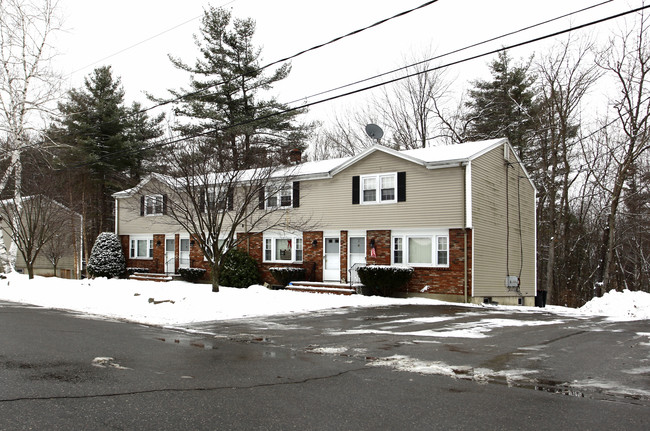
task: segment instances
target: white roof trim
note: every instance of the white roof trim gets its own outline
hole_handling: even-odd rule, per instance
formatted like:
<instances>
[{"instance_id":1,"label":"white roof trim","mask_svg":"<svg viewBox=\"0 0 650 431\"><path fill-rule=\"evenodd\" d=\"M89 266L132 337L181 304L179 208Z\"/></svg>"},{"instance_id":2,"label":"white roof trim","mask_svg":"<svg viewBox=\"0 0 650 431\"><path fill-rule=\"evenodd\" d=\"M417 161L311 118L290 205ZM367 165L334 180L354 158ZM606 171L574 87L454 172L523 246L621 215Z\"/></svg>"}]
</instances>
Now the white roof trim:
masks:
<instances>
[{"instance_id":1,"label":"white roof trim","mask_svg":"<svg viewBox=\"0 0 650 431\"><path fill-rule=\"evenodd\" d=\"M274 176L279 177L288 177L294 180L312 180L329 179L373 153L377 151L405 160L428 169L439 169L460 166L469 162L502 145L507 145L515 156L518 163L522 168L531 185L535 187L528 173L514 150L505 137L497 139L439 147L440 151L437 158L432 152L434 147L413 150L399 151L377 144L352 157L340 159L340 164L338 159L309 162L279 170ZM114 193L113 198L126 198L131 197L137 193L150 181L154 178L169 185L175 181L169 176L153 173L148 175L135 187ZM463 144L468 146L463 148ZM295 173L291 173L292 169Z\"/></svg>"},{"instance_id":2,"label":"white roof trim","mask_svg":"<svg viewBox=\"0 0 650 431\"><path fill-rule=\"evenodd\" d=\"M135 187L114 193L112 197L117 199L120 198L127 198L131 197L137 193L147 184L154 178L164 183L168 183L173 178L156 173L151 173L141 180Z\"/></svg>"},{"instance_id":3,"label":"white roof trim","mask_svg":"<svg viewBox=\"0 0 650 431\"><path fill-rule=\"evenodd\" d=\"M376 144L357 155L348 160L329 172L333 176L345 169L361 160L376 151L381 151L388 154L411 162L425 167L425 164L422 160L384 146Z\"/></svg>"}]
</instances>

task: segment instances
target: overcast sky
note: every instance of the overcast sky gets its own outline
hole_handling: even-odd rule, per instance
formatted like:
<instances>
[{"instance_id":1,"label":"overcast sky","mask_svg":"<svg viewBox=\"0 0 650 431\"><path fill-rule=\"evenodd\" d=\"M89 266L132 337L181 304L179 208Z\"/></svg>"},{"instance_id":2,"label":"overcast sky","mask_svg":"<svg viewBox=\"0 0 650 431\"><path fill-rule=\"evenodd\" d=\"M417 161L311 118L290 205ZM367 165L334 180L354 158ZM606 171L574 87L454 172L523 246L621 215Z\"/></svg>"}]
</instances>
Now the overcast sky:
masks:
<instances>
[{"instance_id":1,"label":"overcast sky","mask_svg":"<svg viewBox=\"0 0 650 431\"><path fill-rule=\"evenodd\" d=\"M415 56L419 58L426 53L441 54L586 7L597 4L604 0L548 0L544 1L502 0L440 0L427 7L293 60L292 74L275 89L280 101L288 102L399 67ZM107 2L80 0L60 0L67 31L54 42L60 54L57 65L67 79L68 86L79 87L85 76L101 65L112 65L114 75L121 77L128 101L139 101L147 105L144 90L163 97L167 88L186 87L188 75L173 69L167 57L168 53L193 63L197 53L191 36L198 31L203 9L210 3L200 0L114 0ZM261 47L264 65L422 4L425 0L332 0L320 2L303 0L215 0L211 5L231 8L234 16L255 18L257 25L255 43ZM593 10L547 26L516 35L440 61L454 60L587 22L638 6L642 0L616 0ZM491 58L483 58L452 67L447 71L450 78L457 76L457 88L463 88L465 80L488 76L486 64ZM312 116L327 117L335 109L360 103L357 96L335 104L328 103L312 109ZM540 51L549 44L537 44L510 51L515 58L526 57L534 50ZM584 32L604 38L617 23L596 26Z\"/></svg>"}]
</instances>

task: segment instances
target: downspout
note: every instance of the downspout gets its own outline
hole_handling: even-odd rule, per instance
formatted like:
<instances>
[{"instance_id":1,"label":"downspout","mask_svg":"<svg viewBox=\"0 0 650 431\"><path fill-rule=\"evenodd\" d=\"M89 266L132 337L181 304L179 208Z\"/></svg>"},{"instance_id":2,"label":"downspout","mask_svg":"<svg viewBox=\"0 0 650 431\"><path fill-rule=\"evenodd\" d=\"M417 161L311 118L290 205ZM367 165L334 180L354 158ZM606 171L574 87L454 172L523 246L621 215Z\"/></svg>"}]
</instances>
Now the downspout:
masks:
<instances>
[{"instance_id":1,"label":"downspout","mask_svg":"<svg viewBox=\"0 0 650 431\"><path fill-rule=\"evenodd\" d=\"M84 230L84 222L83 215L79 214L80 221L79 230L79 251L78 249L79 254L78 258L77 275L77 279L81 279L83 268L84 244L84 238L83 234Z\"/></svg>"},{"instance_id":2,"label":"downspout","mask_svg":"<svg viewBox=\"0 0 650 431\"><path fill-rule=\"evenodd\" d=\"M114 227L116 236L117 235L119 235L119 222L118 224L119 217L119 213L118 208L119 202L117 198L115 198L115 208L114 212L115 220L115 225Z\"/></svg>"},{"instance_id":3,"label":"downspout","mask_svg":"<svg viewBox=\"0 0 650 431\"><path fill-rule=\"evenodd\" d=\"M463 233L464 245L463 249L464 253L464 265L463 276L464 298L464 302L467 303L468 301L468 265L467 260L468 256L467 249L467 163L462 163L463 171Z\"/></svg>"}]
</instances>

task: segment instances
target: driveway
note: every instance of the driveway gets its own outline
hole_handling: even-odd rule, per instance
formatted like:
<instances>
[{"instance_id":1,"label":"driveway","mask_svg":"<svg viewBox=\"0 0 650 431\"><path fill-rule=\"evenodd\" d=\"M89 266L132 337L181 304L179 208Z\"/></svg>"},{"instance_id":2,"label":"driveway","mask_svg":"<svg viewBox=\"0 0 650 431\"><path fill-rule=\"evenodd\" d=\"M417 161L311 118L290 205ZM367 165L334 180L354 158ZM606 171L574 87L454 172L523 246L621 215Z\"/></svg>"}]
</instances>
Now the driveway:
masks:
<instances>
[{"instance_id":1,"label":"driveway","mask_svg":"<svg viewBox=\"0 0 650 431\"><path fill-rule=\"evenodd\" d=\"M372 308L346 308L327 312L203 323L181 330L91 318L85 315L0 302L0 430L138 429L321 430L359 429L469 430L648 429L650 425L648 370L648 322L609 323L601 319L581 319L547 314L539 310L513 311L449 306L403 306Z\"/></svg>"},{"instance_id":2,"label":"driveway","mask_svg":"<svg viewBox=\"0 0 650 431\"><path fill-rule=\"evenodd\" d=\"M601 317L579 317L548 312L540 309L505 309L497 307L471 308L449 305L408 305L371 308L346 308L316 313L204 323L192 326L190 330L220 338L267 345L271 353L274 348L289 348L293 351L365 360L369 366L385 367L404 372L447 376L452 379L469 380L481 384L496 384L579 397L638 403L650 407L650 321L613 322Z\"/></svg>"}]
</instances>

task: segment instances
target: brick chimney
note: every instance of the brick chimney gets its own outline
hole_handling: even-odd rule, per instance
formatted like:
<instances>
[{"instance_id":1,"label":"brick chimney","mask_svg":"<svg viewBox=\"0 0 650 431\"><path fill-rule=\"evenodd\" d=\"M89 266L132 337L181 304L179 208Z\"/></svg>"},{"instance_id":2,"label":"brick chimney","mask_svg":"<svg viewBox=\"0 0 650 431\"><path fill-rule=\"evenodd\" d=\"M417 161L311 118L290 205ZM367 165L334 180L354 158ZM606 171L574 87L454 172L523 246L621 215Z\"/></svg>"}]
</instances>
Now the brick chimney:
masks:
<instances>
[{"instance_id":1,"label":"brick chimney","mask_svg":"<svg viewBox=\"0 0 650 431\"><path fill-rule=\"evenodd\" d=\"M289 151L289 160L290 164L295 165L301 163L302 157L302 152L299 148L294 148Z\"/></svg>"}]
</instances>

